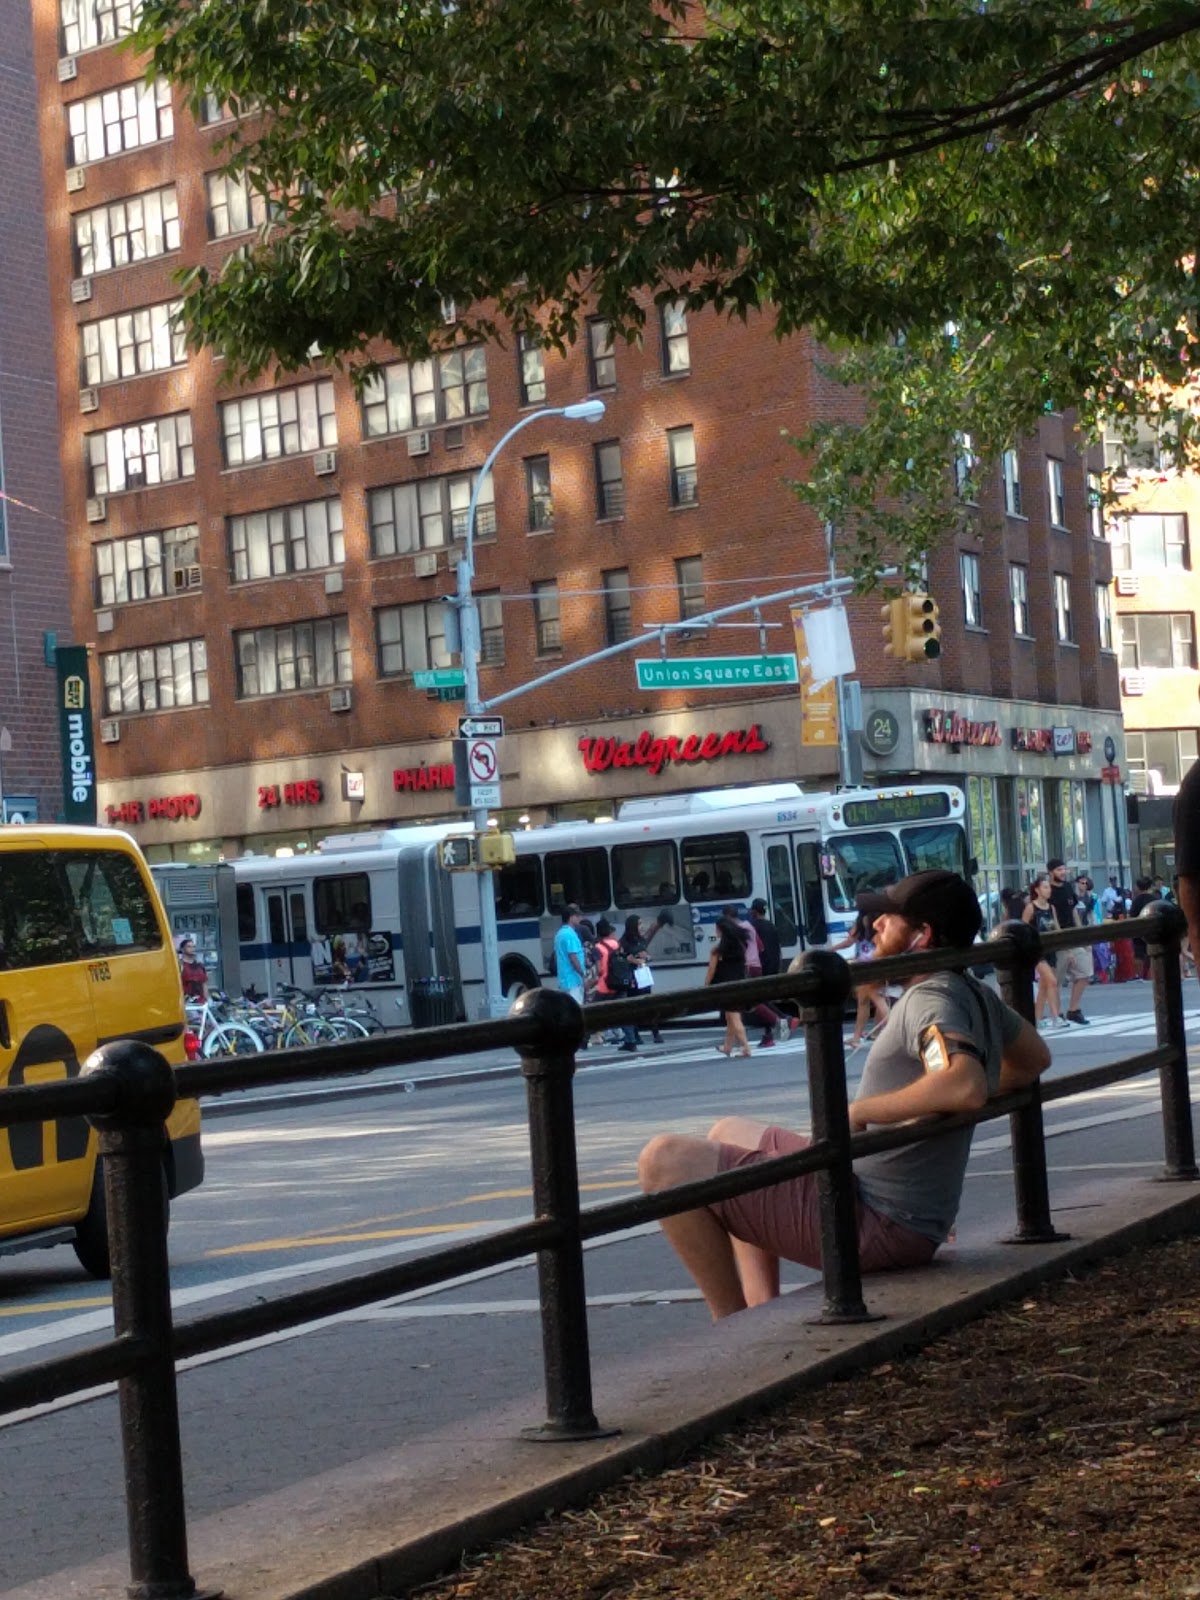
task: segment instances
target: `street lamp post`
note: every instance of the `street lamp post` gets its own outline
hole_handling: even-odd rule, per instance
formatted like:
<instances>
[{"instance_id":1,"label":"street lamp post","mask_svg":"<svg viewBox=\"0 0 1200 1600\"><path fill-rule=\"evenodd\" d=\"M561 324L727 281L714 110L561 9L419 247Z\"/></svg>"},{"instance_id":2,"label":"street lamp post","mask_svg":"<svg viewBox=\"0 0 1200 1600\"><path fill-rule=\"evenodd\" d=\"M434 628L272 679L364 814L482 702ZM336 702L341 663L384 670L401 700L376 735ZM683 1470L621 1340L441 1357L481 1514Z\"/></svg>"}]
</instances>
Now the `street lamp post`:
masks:
<instances>
[{"instance_id":1,"label":"street lamp post","mask_svg":"<svg viewBox=\"0 0 1200 1600\"><path fill-rule=\"evenodd\" d=\"M466 714L478 715L485 710L480 697L478 668L481 643L478 604L473 592L476 515L481 488L502 448L522 429L545 418L555 416L595 423L605 412L605 404L597 399L538 411L525 416L502 436L485 460L474 482L468 508L464 552L457 566L456 606L459 614ZM481 870L477 874L480 910L481 949L484 983L483 1017L490 1018L503 1016L507 1009L500 980L497 920L490 872ZM472 824L476 835L487 834L488 807L472 807Z\"/></svg>"}]
</instances>

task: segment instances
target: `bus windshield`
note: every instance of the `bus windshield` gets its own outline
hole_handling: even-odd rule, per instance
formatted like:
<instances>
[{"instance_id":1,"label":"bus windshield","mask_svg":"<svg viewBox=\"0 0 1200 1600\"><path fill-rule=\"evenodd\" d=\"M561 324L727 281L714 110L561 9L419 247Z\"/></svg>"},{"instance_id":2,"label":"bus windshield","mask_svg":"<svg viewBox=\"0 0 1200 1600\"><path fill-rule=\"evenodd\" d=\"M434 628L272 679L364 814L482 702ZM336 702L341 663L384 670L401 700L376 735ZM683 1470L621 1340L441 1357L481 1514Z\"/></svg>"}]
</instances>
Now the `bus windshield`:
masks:
<instances>
[{"instance_id":1,"label":"bus windshield","mask_svg":"<svg viewBox=\"0 0 1200 1600\"><path fill-rule=\"evenodd\" d=\"M842 835L828 842L826 848L834 870L827 878L829 902L834 911L851 911L855 909L855 896L862 891L877 891L901 879L906 873L897 839L888 832L868 832L850 836Z\"/></svg>"},{"instance_id":2,"label":"bus windshield","mask_svg":"<svg viewBox=\"0 0 1200 1600\"><path fill-rule=\"evenodd\" d=\"M964 830L956 825L948 824L943 826L933 826L904 828L900 831L907 862L906 872L914 872L943 868L967 878L966 844Z\"/></svg>"}]
</instances>

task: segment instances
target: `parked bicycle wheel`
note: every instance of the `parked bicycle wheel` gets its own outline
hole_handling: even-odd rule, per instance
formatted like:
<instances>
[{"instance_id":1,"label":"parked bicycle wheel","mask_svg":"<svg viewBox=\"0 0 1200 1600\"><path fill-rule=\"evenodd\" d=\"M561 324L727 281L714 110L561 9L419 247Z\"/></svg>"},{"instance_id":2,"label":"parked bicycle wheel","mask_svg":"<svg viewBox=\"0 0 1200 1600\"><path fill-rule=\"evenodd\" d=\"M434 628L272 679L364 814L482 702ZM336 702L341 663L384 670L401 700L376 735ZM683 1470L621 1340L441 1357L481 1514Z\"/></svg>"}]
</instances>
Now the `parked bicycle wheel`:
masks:
<instances>
[{"instance_id":1,"label":"parked bicycle wheel","mask_svg":"<svg viewBox=\"0 0 1200 1600\"><path fill-rule=\"evenodd\" d=\"M348 1015L331 1015L323 1019L334 1031L334 1036L339 1039L359 1039L369 1037L372 1030L356 1017Z\"/></svg>"},{"instance_id":2,"label":"parked bicycle wheel","mask_svg":"<svg viewBox=\"0 0 1200 1600\"><path fill-rule=\"evenodd\" d=\"M238 1023L226 1022L214 1029L203 1043L202 1053L205 1058L260 1053L264 1051L263 1040L250 1028Z\"/></svg>"},{"instance_id":3,"label":"parked bicycle wheel","mask_svg":"<svg viewBox=\"0 0 1200 1600\"><path fill-rule=\"evenodd\" d=\"M293 1023L285 1032L281 1042L284 1049L336 1042L339 1037L330 1020L314 1016L300 1019Z\"/></svg>"}]
</instances>

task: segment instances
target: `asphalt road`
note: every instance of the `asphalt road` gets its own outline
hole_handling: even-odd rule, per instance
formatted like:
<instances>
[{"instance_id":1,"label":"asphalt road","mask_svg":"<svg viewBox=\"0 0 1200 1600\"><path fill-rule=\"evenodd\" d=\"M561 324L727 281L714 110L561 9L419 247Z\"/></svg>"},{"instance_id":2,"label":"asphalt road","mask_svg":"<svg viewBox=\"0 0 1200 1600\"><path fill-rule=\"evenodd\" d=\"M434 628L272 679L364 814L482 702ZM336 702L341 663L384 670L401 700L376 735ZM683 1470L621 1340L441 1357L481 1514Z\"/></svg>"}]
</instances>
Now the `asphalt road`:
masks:
<instances>
[{"instance_id":1,"label":"asphalt road","mask_svg":"<svg viewBox=\"0 0 1200 1600\"><path fill-rule=\"evenodd\" d=\"M176 1307L182 1316L222 1308L524 1220L531 1213L523 1084L498 1053L494 1079L402 1093L365 1090L359 1098L258 1110L210 1121L206 1133L208 1179L173 1209L171 1246ZM523 1263L197 1361L181 1379L190 1512L207 1514L453 1421L467 1428L482 1408L528 1395L531 1423L541 1419L535 1274ZM715 1052L715 1034L697 1029L644 1056L591 1060L575 1083L584 1204L632 1192L640 1144L659 1129L703 1132L718 1115L734 1110L802 1127L807 1123L804 1051L797 1043L730 1063ZM101 1393L0 1420L0 1586L11 1587L121 1546L123 1516L113 1397ZM1047 1108L1052 1194L1060 1227L1111 1181L1160 1170L1161 1142L1156 1081L1149 1078ZM589 1250L590 1337L597 1356L632 1355L706 1315L655 1227ZM0 1262L0 1371L65 1351L111 1327L108 1290L83 1276L67 1248ZM1153 1043L1149 984L1088 992L1094 1026L1054 1035L1055 1075L1147 1048ZM958 1231L958 1248L1006 1233L1013 1219L1006 1124L998 1121L977 1133ZM1200 990L1186 985L1189 1020L1200 1040ZM795 1268L791 1283L815 1277Z\"/></svg>"}]
</instances>

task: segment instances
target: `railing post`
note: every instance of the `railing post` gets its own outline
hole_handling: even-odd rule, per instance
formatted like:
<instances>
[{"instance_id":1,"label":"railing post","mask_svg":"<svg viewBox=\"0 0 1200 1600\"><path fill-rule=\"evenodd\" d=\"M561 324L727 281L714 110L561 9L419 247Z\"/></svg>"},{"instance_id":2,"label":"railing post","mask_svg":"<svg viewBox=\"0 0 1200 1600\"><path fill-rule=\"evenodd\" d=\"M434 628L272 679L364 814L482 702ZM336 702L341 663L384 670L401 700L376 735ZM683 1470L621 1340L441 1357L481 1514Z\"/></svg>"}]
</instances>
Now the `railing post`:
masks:
<instances>
[{"instance_id":1,"label":"railing post","mask_svg":"<svg viewBox=\"0 0 1200 1600\"><path fill-rule=\"evenodd\" d=\"M560 1232L559 1244L537 1253L547 1419L541 1426L522 1430L523 1437L544 1443L606 1437L614 1431L600 1427L593 1408L579 1194L573 1091L576 1053L584 1038L584 1012L569 995L539 987L520 996L512 1014L533 1018L542 1026L539 1044L521 1049L521 1066L526 1083L535 1217L555 1220Z\"/></svg>"},{"instance_id":2,"label":"railing post","mask_svg":"<svg viewBox=\"0 0 1200 1600\"><path fill-rule=\"evenodd\" d=\"M199 1600L196 1584L189 1572L167 1247L167 1211L164 1189L164 1124L176 1100L174 1073L163 1056L143 1042L121 1041L104 1045L86 1060L82 1073L115 1078L120 1096L116 1112L90 1118L98 1133L107 1213L115 1336L138 1344L144 1350L134 1374L118 1382L130 1555L129 1600Z\"/></svg>"},{"instance_id":3,"label":"railing post","mask_svg":"<svg viewBox=\"0 0 1200 1600\"><path fill-rule=\"evenodd\" d=\"M1058 1242L1070 1237L1054 1228L1050 1204L1043 1111L1037 1083L1031 1087L1031 1103L1010 1114L1010 1123L1017 1230L1006 1242L1015 1244ZM1006 1003L1033 1026L1035 1022L1035 972L1042 955L1040 937L1032 925L1019 921L1004 922L994 936L1012 939L1017 951L1015 963L997 968L1001 992Z\"/></svg>"},{"instance_id":4,"label":"railing post","mask_svg":"<svg viewBox=\"0 0 1200 1600\"><path fill-rule=\"evenodd\" d=\"M1189 1086L1187 1045L1180 961L1180 947L1187 923L1182 911L1170 902L1152 904L1136 921L1142 923L1151 961L1157 1044L1173 1048L1173 1059L1159 1070L1164 1140L1165 1167L1162 1176L1167 1181L1190 1181L1200 1176L1196 1163Z\"/></svg>"},{"instance_id":5,"label":"railing post","mask_svg":"<svg viewBox=\"0 0 1200 1600\"><path fill-rule=\"evenodd\" d=\"M858 1203L849 1146L850 1135L843 1035L845 1005L852 983L849 967L839 954L825 950L807 950L796 969L815 974L822 980L821 999L801 1009L804 1026L813 1142L829 1142L836 1153L831 1165L817 1174L821 1224L824 1304L817 1321L828 1324L855 1323L873 1319L863 1300L858 1244Z\"/></svg>"}]
</instances>

